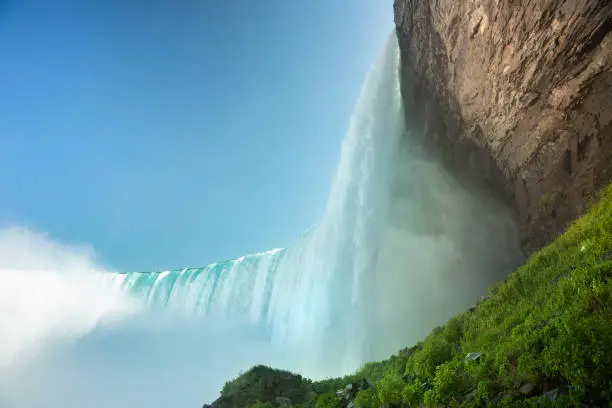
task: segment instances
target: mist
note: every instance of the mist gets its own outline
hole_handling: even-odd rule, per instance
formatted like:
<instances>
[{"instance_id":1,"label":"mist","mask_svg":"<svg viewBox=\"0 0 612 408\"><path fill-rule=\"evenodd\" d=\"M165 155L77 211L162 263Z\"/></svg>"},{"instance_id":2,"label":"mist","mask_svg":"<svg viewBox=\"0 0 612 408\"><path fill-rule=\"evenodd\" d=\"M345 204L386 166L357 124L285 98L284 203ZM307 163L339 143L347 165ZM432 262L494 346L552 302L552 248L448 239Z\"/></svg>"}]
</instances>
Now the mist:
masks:
<instances>
[{"instance_id":1,"label":"mist","mask_svg":"<svg viewBox=\"0 0 612 408\"><path fill-rule=\"evenodd\" d=\"M380 359L399 349L423 340L432 329L475 304L481 296L486 296L492 286L509 275L525 258L520 246L518 229L510 208L481 191L469 191L458 183L442 164L424 152L410 132L406 132L392 164L393 177L388 219L381 239L375 268L368 284L370 304L368 308L369 331L373 333L369 359Z\"/></svg>"},{"instance_id":2,"label":"mist","mask_svg":"<svg viewBox=\"0 0 612 408\"><path fill-rule=\"evenodd\" d=\"M280 347L271 345L265 331L249 322L238 319L193 318L171 313L154 315L145 310L140 303L109 285L106 278L111 272L96 262L95 254L90 247L69 245L57 242L47 235L19 227L0 230L0 369L0 408L41 408L57 407L70 408L199 406L208 399L214 399L225 382L249 366L261 363L289 366L298 364L296 357L288 354Z\"/></svg>"},{"instance_id":3,"label":"mist","mask_svg":"<svg viewBox=\"0 0 612 408\"><path fill-rule=\"evenodd\" d=\"M0 369L18 359L22 359L43 351L48 342L74 339L90 331L102 320L120 318L135 312L134 306L127 297L115 293L104 285L105 269L96 263L92 248L85 246L68 246L53 241L45 234L31 231L23 227L13 227L0 230L0 329L2 335L0 353Z\"/></svg>"}]
</instances>

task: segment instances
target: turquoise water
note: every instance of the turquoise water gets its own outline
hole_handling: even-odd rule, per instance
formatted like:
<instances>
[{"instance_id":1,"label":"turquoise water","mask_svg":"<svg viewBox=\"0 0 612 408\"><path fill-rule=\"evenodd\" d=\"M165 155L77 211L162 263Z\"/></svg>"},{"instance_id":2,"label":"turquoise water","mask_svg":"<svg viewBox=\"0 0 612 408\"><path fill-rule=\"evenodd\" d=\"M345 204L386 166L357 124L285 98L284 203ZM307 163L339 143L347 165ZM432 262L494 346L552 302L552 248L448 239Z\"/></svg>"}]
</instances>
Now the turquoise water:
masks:
<instances>
[{"instance_id":1,"label":"turquoise water","mask_svg":"<svg viewBox=\"0 0 612 408\"><path fill-rule=\"evenodd\" d=\"M187 315L202 316L217 314L236 314L249 316L255 322L267 319L274 281L278 270L287 251L282 248L270 251L248 255L237 259L216 263L200 268L187 268L154 273L148 272L117 274L113 277L119 290L130 294L143 302L150 310L175 310Z\"/></svg>"},{"instance_id":2,"label":"turquoise water","mask_svg":"<svg viewBox=\"0 0 612 408\"><path fill-rule=\"evenodd\" d=\"M380 59L373 66L364 85L343 144L340 159L325 213L319 223L300 238L293 246L249 255L199 268L189 268L170 271L114 274L114 287L138 299L145 309L176 313L183 316L211 317L225 319L244 319L268 332L272 343L310 354L313 359L323 355L328 359L330 346L334 349L337 372L354 369L363 361L368 335L360 308L367 307L368 300L364 295L368 275L373 268L379 244L389 209L390 178L399 140L403 132L402 107L398 79L399 57L396 38L391 34Z\"/></svg>"}]
</instances>

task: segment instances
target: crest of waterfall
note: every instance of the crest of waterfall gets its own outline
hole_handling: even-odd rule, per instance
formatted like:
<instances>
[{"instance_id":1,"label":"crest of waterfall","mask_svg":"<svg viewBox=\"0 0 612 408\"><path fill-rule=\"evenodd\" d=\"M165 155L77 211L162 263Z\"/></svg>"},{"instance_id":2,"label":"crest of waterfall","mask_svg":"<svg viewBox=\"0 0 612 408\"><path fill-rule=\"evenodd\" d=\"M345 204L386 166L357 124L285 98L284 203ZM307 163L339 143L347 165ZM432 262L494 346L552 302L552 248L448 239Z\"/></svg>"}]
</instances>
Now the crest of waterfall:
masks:
<instances>
[{"instance_id":1,"label":"crest of waterfall","mask_svg":"<svg viewBox=\"0 0 612 408\"><path fill-rule=\"evenodd\" d=\"M362 361L362 349L367 341L363 317L365 276L374 265L381 232L387 220L390 171L400 135L403 131L403 119L398 77L399 55L396 36L394 32L389 38L379 59L372 67L363 86L342 145L340 159L324 214L317 226L306 233L292 247L253 254L199 268L191 268L153 273L127 273L114 275L112 284L120 290L128 292L145 303L148 308L156 310L162 309L197 316L233 317L248 318L251 323L265 326L272 341L305 353L322 356L325 350L342 350L343 369L351 369Z\"/></svg>"}]
</instances>

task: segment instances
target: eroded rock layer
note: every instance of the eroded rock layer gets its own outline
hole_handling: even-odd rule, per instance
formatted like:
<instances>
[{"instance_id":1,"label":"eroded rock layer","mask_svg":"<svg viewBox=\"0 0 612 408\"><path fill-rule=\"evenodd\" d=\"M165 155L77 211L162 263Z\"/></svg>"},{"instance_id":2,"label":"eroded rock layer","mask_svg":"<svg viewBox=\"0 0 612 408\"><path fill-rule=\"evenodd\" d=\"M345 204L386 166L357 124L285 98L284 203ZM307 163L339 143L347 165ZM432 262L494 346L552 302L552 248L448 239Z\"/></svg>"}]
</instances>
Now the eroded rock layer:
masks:
<instances>
[{"instance_id":1,"label":"eroded rock layer","mask_svg":"<svg viewBox=\"0 0 612 408\"><path fill-rule=\"evenodd\" d=\"M530 251L547 243L583 212L597 191L612 180L612 0L395 0L395 19L402 57L402 89L408 125L423 135L425 144L440 154L444 163L461 180L473 186L483 185L515 207L525 249Z\"/></svg>"}]
</instances>

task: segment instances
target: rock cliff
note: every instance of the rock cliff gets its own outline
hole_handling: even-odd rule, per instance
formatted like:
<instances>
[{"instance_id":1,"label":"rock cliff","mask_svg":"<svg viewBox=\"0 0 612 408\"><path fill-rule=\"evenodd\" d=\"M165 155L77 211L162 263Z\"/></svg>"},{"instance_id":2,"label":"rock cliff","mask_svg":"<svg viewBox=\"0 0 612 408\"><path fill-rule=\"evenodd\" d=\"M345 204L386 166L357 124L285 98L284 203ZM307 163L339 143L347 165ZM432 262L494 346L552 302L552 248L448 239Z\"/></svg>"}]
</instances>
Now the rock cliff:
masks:
<instances>
[{"instance_id":1,"label":"rock cliff","mask_svg":"<svg viewBox=\"0 0 612 408\"><path fill-rule=\"evenodd\" d=\"M469 184L483 184L515 208L521 230L524 248L528 251L541 247L564 229L570 221L582 214L593 196L612 179L612 0L394 0L395 19L401 52L401 84L408 126L424 137L425 144L439 154L446 165L459 179Z\"/></svg>"}]
</instances>

